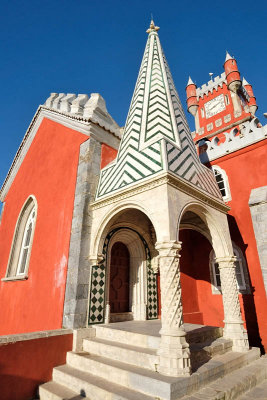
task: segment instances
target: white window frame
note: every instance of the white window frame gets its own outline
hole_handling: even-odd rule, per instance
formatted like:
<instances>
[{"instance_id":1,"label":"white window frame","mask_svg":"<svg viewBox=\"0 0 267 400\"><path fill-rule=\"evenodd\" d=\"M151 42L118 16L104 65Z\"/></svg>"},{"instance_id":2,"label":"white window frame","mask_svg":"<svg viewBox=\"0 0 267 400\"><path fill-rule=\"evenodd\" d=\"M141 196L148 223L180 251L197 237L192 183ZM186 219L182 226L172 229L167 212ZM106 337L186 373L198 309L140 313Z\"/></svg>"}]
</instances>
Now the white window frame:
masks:
<instances>
[{"instance_id":1,"label":"white window frame","mask_svg":"<svg viewBox=\"0 0 267 400\"><path fill-rule=\"evenodd\" d=\"M216 165L213 165L212 168L217 184L218 184L218 182L216 178L216 171L220 176L221 174L223 185L223 189L219 187L219 189L222 195L223 200L226 202L231 200L231 196L229 184L228 178L226 173L223 169ZM225 191L225 195L223 195L221 190L223 190Z\"/></svg>"},{"instance_id":2,"label":"white window frame","mask_svg":"<svg viewBox=\"0 0 267 400\"><path fill-rule=\"evenodd\" d=\"M25 227L21 245L18 264L17 268L16 275L25 275L25 271L29 256L29 253L31 244L31 240L33 232L33 228L35 220L35 217L36 211L34 206L27 220L26 226ZM24 259L25 250L26 252L26 256ZM31 229L29 234L28 236L29 229Z\"/></svg>"},{"instance_id":3,"label":"white window frame","mask_svg":"<svg viewBox=\"0 0 267 400\"><path fill-rule=\"evenodd\" d=\"M37 202L35 197L31 194L25 202L18 217L14 233L10 254L7 267L6 274L5 278L2 278L2 281L9 281L16 280L27 279L31 252L33 241L37 215ZM29 236L29 228L31 230Z\"/></svg>"},{"instance_id":4,"label":"white window frame","mask_svg":"<svg viewBox=\"0 0 267 400\"><path fill-rule=\"evenodd\" d=\"M245 293L243 292L250 293L249 286L249 282L247 270L246 262L241 250L233 242L233 251L236 258L236 275L240 275L240 285L237 278L237 287L240 293ZM221 287L219 284L218 277L220 280L220 276L216 268L216 263L214 250L212 250L210 254L210 270L212 286L212 290L213 294L221 294Z\"/></svg>"}]
</instances>

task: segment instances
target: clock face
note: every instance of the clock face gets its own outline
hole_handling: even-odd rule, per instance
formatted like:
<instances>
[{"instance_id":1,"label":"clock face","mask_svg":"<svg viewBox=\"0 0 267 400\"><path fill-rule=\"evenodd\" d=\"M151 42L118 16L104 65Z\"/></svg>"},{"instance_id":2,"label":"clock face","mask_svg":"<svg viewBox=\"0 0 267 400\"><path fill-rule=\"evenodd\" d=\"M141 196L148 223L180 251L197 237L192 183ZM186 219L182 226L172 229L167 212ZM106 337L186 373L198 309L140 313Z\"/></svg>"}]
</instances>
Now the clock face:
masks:
<instances>
[{"instance_id":1,"label":"clock face","mask_svg":"<svg viewBox=\"0 0 267 400\"><path fill-rule=\"evenodd\" d=\"M206 114L206 118L209 118L217 114L218 113L223 111L226 107L225 108L224 96L225 95L221 94L208 102L204 105Z\"/></svg>"}]
</instances>

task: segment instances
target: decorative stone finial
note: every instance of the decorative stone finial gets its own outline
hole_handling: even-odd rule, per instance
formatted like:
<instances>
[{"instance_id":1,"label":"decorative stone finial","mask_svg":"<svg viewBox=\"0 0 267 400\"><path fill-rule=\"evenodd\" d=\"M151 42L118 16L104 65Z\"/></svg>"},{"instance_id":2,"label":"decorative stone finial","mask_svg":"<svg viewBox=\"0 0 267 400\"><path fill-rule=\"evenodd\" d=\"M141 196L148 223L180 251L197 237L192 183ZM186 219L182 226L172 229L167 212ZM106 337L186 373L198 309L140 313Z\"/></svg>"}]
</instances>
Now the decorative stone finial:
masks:
<instances>
[{"instance_id":1,"label":"decorative stone finial","mask_svg":"<svg viewBox=\"0 0 267 400\"><path fill-rule=\"evenodd\" d=\"M155 26L153 19L151 19L151 21L149 29L148 28L146 32L148 33L155 32L156 32L161 28L157 26Z\"/></svg>"}]
</instances>

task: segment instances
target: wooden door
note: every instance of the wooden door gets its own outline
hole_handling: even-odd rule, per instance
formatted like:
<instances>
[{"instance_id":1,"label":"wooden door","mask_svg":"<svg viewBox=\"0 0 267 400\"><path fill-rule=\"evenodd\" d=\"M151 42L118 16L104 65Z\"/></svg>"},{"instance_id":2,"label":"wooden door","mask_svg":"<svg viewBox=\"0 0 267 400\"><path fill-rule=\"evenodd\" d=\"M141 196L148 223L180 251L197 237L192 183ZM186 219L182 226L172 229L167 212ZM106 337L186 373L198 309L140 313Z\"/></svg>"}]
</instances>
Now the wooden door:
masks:
<instances>
[{"instance_id":1,"label":"wooden door","mask_svg":"<svg viewBox=\"0 0 267 400\"><path fill-rule=\"evenodd\" d=\"M111 313L116 313L129 312L129 263L130 259L128 250L126 246L122 242L118 242L113 245L111 251L110 274L110 290L109 295L110 309Z\"/></svg>"}]
</instances>

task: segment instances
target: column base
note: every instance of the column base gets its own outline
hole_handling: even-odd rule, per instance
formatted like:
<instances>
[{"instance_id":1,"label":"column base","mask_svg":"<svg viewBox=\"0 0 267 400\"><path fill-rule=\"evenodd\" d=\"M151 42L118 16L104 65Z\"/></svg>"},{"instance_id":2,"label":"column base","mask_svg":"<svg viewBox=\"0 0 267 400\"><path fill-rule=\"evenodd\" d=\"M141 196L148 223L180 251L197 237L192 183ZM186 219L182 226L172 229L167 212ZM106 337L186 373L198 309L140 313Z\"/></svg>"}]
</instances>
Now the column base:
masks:
<instances>
[{"instance_id":1,"label":"column base","mask_svg":"<svg viewBox=\"0 0 267 400\"><path fill-rule=\"evenodd\" d=\"M105 324L109 324L110 322L110 304L107 303L106 305L105 312Z\"/></svg>"},{"instance_id":2,"label":"column base","mask_svg":"<svg viewBox=\"0 0 267 400\"><path fill-rule=\"evenodd\" d=\"M233 341L233 345L232 350L238 352L247 352L249 349L249 345L247 332L243 326L243 322L229 322L225 321L225 325L224 329L223 334L224 337Z\"/></svg>"},{"instance_id":3,"label":"column base","mask_svg":"<svg viewBox=\"0 0 267 400\"><path fill-rule=\"evenodd\" d=\"M158 355L160 356L160 360L158 370L161 374L175 377L184 376L189 376L191 373L191 366L189 345L186 341L184 331L183 335L175 336L166 335L161 333L161 340L160 347L158 351Z\"/></svg>"}]
</instances>

